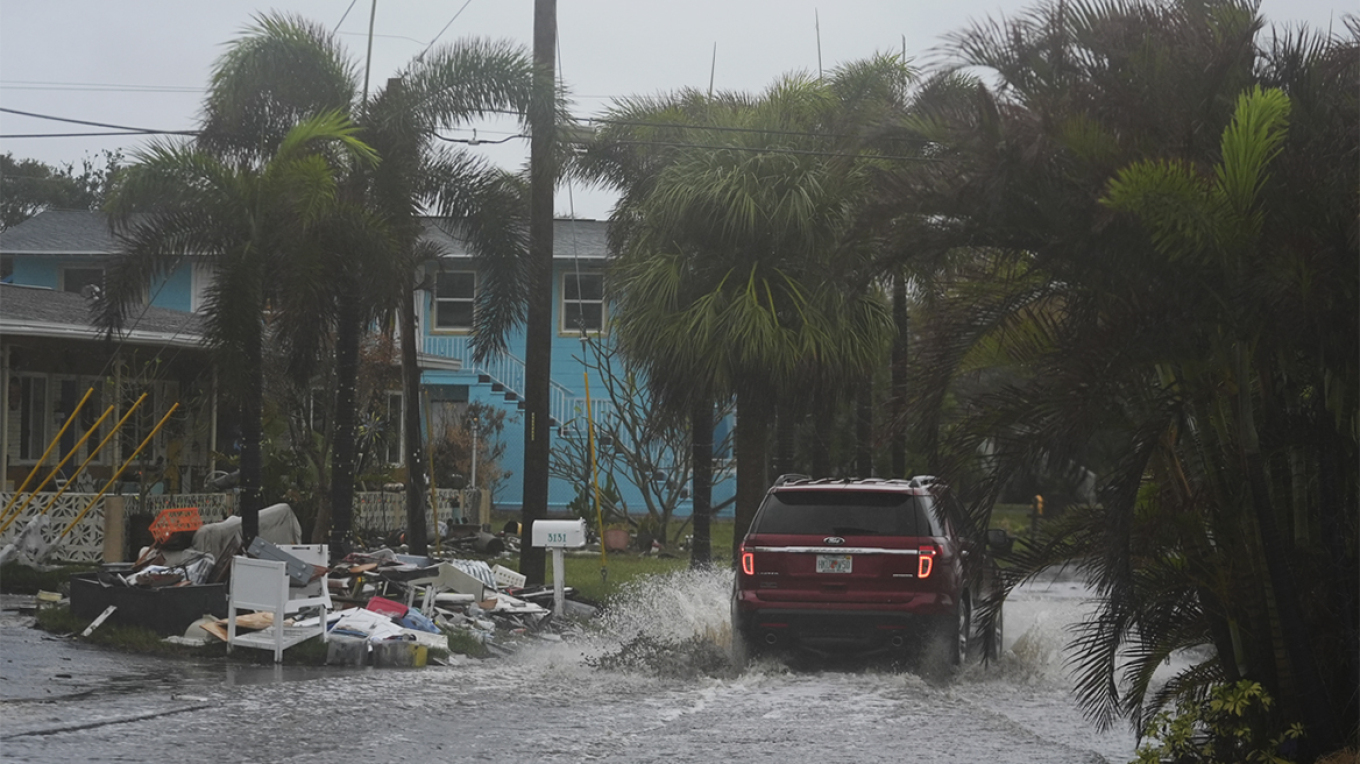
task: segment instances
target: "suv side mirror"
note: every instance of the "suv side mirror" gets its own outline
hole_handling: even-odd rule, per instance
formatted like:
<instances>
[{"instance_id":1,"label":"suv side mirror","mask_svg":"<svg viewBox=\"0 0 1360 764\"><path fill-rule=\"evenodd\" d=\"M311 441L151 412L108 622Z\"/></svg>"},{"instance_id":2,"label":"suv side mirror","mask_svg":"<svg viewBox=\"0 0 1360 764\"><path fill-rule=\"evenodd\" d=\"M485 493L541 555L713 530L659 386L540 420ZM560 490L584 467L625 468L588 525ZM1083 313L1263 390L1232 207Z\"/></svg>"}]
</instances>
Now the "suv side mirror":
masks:
<instances>
[{"instance_id":1,"label":"suv side mirror","mask_svg":"<svg viewBox=\"0 0 1360 764\"><path fill-rule=\"evenodd\" d=\"M1007 555L1012 551L1014 540L1005 529L994 528L987 530L986 540L988 549L994 554L999 555Z\"/></svg>"}]
</instances>

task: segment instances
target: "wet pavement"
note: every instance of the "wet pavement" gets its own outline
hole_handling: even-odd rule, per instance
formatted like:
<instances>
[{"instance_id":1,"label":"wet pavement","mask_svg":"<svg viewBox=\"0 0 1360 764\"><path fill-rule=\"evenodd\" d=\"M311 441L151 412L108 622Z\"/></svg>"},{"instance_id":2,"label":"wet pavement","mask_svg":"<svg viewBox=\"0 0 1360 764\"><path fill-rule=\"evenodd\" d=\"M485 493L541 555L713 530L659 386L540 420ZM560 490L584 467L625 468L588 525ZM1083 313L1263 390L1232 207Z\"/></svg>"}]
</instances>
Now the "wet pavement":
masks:
<instances>
[{"instance_id":1,"label":"wet pavement","mask_svg":"<svg viewBox=\"0 0 1360 764\"><path fill-rule=\"evenodd\" d=\"M1061 665L1064 629L1085 608L1081 587L1058 584L1021 592L1007 609L1008 653L999 667L970 666L949 682L929 682L911 673L846 667L792 669L775 661L755 663L744 674L719 677L650 670L601 670L591 662L639 633L664 641L722 632L730 577L720 573L682 576L633 593L633 602L602 619L603 634L589 643L542 643L508 658L413 670L277 668L201 661L151 659L112 653L28 629L29 616L6 608L0 623L0 761L31 762L364 762L474 761L481 762L895 762L918 757L937 762L1082 762L1124 762L1133 757L1133 737L1125 730L1097 732L1076 712Z\"/></svg>"}]
</instances>

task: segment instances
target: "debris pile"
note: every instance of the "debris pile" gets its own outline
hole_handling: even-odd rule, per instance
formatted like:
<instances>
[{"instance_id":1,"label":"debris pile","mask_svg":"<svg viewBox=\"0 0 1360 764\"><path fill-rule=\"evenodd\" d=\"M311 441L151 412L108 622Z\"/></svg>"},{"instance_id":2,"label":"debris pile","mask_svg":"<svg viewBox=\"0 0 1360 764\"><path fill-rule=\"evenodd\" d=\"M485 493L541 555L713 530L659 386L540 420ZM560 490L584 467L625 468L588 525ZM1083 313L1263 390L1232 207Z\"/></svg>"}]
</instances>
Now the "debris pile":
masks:
<instances>
[{"instance_id":1,"label":"debris pile","mask_svg":"<svg viewBox=\"0 0 1360 764\"><path fill-rule=\"evenodd\" d=\"M569 621L556 621L543 602L551 602L553 591L545 587L524 588L524 577L511 569L474 559L435 560L431 558L405 555L384 548L375 551L351 554L331 570L330 582L332 597L337 602L361 603L364 610L387 616L389 622L432 647L438 647L433 641L408 632L444 633L461 632L474 638L494 654L510 652L519 638L560 639L562 632L572 628ZM330 632L348 635L351 630L372 640L391 636L390 628L366 614L349 620L344 610ZM575 600L570 614L573 619L592 617L596 611L594 604Z\"/></svg>"},{"instance_id":2,"label":"debris pile","mask_svg":"<svg viewBox=\"0 0 1360 764\"><path fill-rule=\"evenodd\" d=\"M477 528L450 545L457 558L436 558L403 554L388 548L353 553L330 565L325 545L300 545L300 524L287 504L261 510L260 534L242 554L239 517L205 526L193 509L166 510L151 526L156 543L142 550L136 563L105 564L98 572L72 577L72 610L90 619L101 614L117 623L151 627L172 641L199 644L219 639L233 646L273 649L279 661L283 650L324 632L329 664L419 666L450 653L450 638L471 639L493 655L506 654L530 639L558 641L597 613L598 607L565 588L564 608L555 616L555 591L548 587L526 587L525 577L511 569L472 557L479 554L493 558L519 546L519 536L508 531L494 536Z\"/></svg>"}]
</instances>

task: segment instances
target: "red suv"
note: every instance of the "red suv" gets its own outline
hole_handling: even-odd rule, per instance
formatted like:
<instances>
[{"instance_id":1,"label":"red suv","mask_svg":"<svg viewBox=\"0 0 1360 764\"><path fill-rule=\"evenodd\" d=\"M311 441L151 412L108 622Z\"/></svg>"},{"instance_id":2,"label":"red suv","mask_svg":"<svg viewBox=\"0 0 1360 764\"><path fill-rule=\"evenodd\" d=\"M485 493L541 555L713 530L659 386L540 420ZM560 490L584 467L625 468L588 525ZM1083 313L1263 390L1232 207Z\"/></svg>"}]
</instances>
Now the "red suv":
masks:
<instances>
[{"instance_id":1,"label":"red suv","mask_svg":"<svg viewBox=\"0 0 1360 764\"><path fill-rule=\"evenodd\" d=\"M984 564L985 550L959 536L941 510L941 486L928 476L902 480L815 480L802 476L784 476L768 491L742 543L732 602L732 631L749 652L795 648L824 653L918 651L931 643L943 647L943 659L957 665L966 655L972 630L971 611L991 586L990 566Z\"/></svg>"}]
</instances>

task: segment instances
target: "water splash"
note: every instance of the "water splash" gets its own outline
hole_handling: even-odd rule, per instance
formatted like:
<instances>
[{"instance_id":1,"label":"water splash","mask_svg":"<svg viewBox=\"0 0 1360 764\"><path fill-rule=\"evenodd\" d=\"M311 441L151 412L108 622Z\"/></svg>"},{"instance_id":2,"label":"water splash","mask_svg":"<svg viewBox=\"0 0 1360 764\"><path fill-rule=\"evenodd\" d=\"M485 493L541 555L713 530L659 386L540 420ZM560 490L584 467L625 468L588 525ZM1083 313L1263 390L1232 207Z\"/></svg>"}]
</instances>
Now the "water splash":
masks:
<instances>
[{"instance_id":1,"label":"water splash","mask_svg":"<svg viewBox=\"0 0 1360 764\"><path fill-rule=\"evenodd\" d=\"M597 652L585 657L586 664L598 669L631 671L672 678L729 677L738 674L731 657L731 637L728 604L733 575L730 570L678 570L668 574L635 579L622 587L598 621Z\"/></svg>"}]
</instances>

